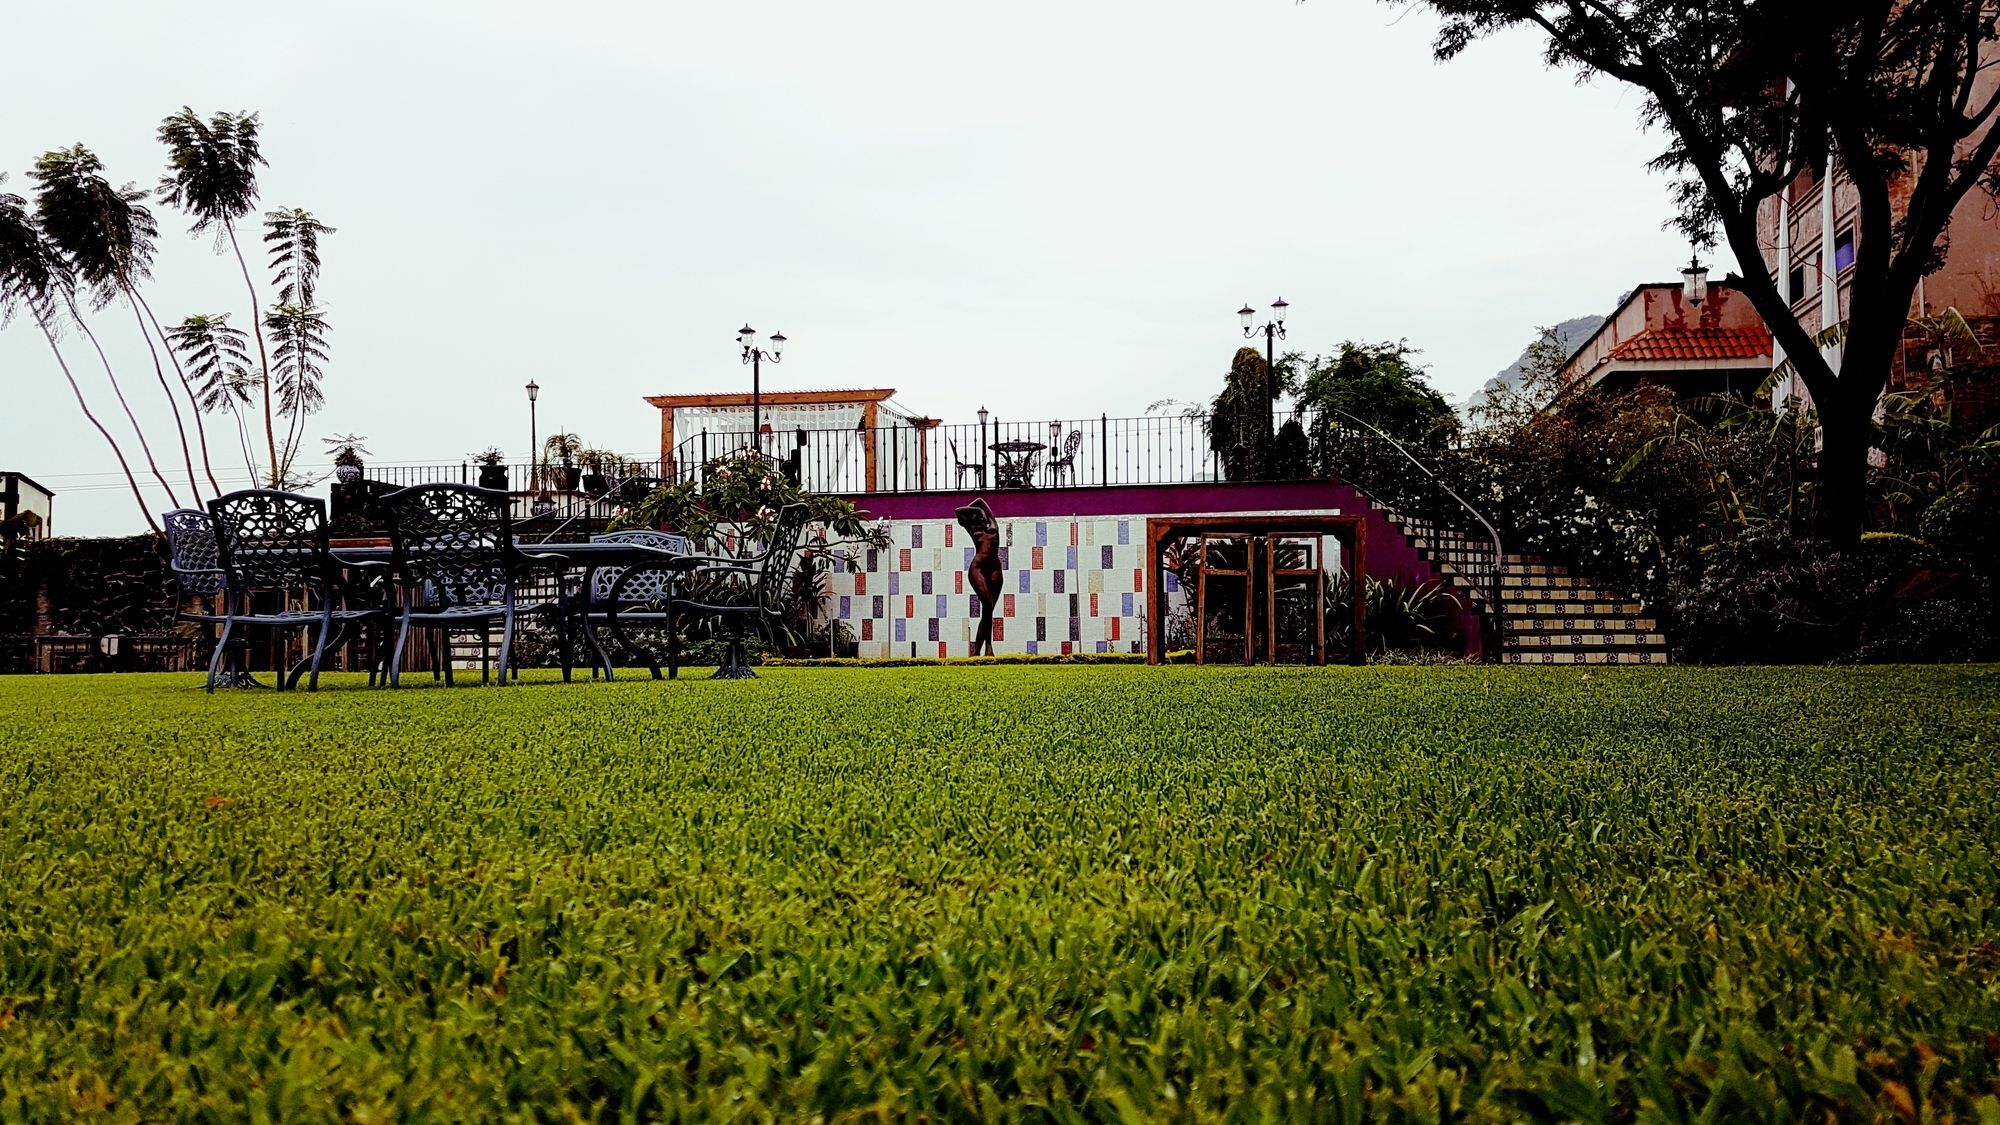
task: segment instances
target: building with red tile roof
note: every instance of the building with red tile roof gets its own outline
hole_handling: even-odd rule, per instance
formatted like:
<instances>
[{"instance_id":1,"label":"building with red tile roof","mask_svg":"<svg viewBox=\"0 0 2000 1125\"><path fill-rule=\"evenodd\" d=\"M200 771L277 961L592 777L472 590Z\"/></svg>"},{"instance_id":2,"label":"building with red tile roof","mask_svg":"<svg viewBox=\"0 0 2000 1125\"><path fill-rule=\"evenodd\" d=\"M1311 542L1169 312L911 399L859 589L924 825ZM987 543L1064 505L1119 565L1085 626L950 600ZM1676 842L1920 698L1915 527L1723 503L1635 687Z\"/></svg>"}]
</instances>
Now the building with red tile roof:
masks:
<instances>
[{"instance_id":1,"label":"building with red tile roof","mask_svg":"<svg viewBox=\"0 0 2000 1125\"><path fill-rule=\"evenodd\" d=\"M1629 294L1608 319L1572 353L1558 373L1559 399L1591 391L1619 393L1641 386L1662 386L1680 397L1730 392L1746 396L1771 374L1774 340L1746 296L1724 284L1710 285L1699 303L1690 300L1681 283L1643 284Z\"/></svg>"}]
</instances>

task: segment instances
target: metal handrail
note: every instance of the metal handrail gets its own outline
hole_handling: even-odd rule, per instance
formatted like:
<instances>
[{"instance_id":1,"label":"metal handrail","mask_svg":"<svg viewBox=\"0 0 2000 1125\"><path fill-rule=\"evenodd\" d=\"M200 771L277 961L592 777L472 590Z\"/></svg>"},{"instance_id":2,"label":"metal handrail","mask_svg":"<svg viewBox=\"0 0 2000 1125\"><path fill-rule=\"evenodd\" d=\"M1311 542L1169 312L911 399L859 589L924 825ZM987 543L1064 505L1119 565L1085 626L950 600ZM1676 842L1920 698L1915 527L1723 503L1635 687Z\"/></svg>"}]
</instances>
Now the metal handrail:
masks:
<instances>
[{"instance_id":1,"label":"metal handrail","mask_svg":"<svg viewBox=\"0 0 2000 1125\"><path fill-rule=\"evenodd\" d=\"M1493 552L1493 566L1489 581L1488 615L1493 634L1496 660L1504 654L1500 651L1504 645L1504 615L1501 602L1505 567L1504 547L1501 536L1491 521L1399 441L1365 420L1338 408L1328 407L1330 411L1364 428L1386 442L1456 502L1481 525L1490 539Z\"/></svg>"}]
</instances>

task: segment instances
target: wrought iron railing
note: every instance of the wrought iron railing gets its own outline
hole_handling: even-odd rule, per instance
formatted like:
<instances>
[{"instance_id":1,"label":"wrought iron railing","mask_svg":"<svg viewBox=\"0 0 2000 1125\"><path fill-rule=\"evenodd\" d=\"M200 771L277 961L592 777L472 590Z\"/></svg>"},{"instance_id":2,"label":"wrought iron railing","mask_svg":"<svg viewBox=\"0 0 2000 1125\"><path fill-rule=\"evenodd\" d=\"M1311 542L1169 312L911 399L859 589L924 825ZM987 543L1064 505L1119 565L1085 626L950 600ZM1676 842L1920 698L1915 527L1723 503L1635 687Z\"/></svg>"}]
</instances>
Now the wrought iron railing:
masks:
<instances>
[{"instance_id":1,"label":"wrought iron railing","mask_svg":"<svg viewBox=\"0 0 2000 1125\"><path fill-rule=\"evenodd\" d=\"M962 490L978 487L1070 488L1189 483L1226 479L1225 457L1211 447L1206 416L1154 415L1115 418L1101 415L1092 417L936 425L891 424L872 428L767 431L761 442L762 453L786 465L796 458L800 483L814 491L838 494L895 493ZM705 431L682 439L669 459L678 479L685 479L718 458L754 447L748 429L737 431Z\"/></svg>"}]
</instances>

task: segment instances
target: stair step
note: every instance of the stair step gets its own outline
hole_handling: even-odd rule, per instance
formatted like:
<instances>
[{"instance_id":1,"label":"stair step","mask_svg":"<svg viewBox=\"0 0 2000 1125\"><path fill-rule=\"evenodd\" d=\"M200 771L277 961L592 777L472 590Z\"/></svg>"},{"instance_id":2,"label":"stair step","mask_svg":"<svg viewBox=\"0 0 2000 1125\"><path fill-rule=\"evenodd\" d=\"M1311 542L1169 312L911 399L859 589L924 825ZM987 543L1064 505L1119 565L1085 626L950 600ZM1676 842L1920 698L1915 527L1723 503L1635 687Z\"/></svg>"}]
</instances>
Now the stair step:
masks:
<instances>
[{"instance_id":1,"label":"stair step","mask_svg":"<svg viewBox=\"0 0 2000 1125\"><path fill-rule=\"evenodd\" d=\"M1508 597L1501 612L1510 621L1519 617L1639 617L1647 612L1645 606L1600 596L1593 599L1565 599L1561 601L1546 599L1525 599L1521 597ZM1510 595L1520 595L1520 591L1505 591Z\"/></svg>"},{"instance_id":2,"label":"stair step","mask_svg":"<svg viewBox=\"0 0 2000 1125\"><path fill-rule=\"evenodd\" d=\"M1664 649L1656 651L1652 650L1630 651L1583 649L1565 650L1549 649L1545 650L1509 650L1504 655L1504 662L1512 664L1554 664L1558 665L1605 664L1648 664L1663 665L1670 662Z\"/></svg>"},{"instance_id":3,"label":"stair step","mask_svg":"<svg viewBox=\"0 0 2000 1125\"><path fill-rule=\"evenodd\" d=\"M1569 574L1502 574L1502 586L1513 588L1553 588L1557 589L1582 588L1586 585L1585 580Z\"/></svg>"},{"instance_id":4,"label":"stair step","mask_svg":"<svg viewBox=\"0 0 2000 1125\"><path fill-rule=\"evenodd\" d=\"M1527 634L1550 633L1591 633L1614 632L1656 633L1660 629L1655 619L1634 615L1607 615L1585 616L1563 614L1541 615L1519 615L1510 612L1503 614L1504 625L1510 633Z\"/></svg>"},{"instance_id":5,"label":"stair step","mask_svg":"<svg viewBox=\"0 0 2000 1125\"><path fill-rule=\"evenodd\" d=\"M1547 648L1605 648L1610 647L1664 650L1666 642L1663 634L1655 632L1621 631L1595 632L1525 632L1509 629L1506 634L1506 648L1527 650Z\"/></svg>"},{"instance_id":6,"label":"stair step","mask_svg":"<svg viewBox=\"0 0 2000 1125\"><path fill-rule=\"evenodd\" d=\"M1589 585L1583 579L1565 576L1557 580L1546 578L1511 579L1502 575L1500 585L1503 595L1511 600L1573 601L1579 600L1624 602L1629 599ZM1486 576L1482 576L1482 581L1488 580Z\"/></svg>"}]
</instances>

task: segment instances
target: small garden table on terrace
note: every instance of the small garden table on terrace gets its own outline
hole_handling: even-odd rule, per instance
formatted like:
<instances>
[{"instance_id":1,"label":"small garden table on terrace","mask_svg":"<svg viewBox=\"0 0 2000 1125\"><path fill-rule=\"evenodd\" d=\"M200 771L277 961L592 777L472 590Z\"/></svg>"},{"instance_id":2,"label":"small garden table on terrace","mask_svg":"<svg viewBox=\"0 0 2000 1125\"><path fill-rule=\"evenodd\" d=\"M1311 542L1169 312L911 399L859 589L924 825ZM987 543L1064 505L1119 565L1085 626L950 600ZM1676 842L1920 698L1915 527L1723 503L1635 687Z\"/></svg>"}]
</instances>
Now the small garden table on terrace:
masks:
<instances>
[{"instance_id":1,"label":"small garden table on terrace","mask_svg":"<svg viewBox=\"0 0 2000 1125\"><path fill-rule=\"evenodd\" d=\"M1020 440L994 442L988 447L996 454L995 477L995 486L1025 488L1032 485L1036 457L1049 447L1044 443Z\"/></svg>"}]
</instances>

